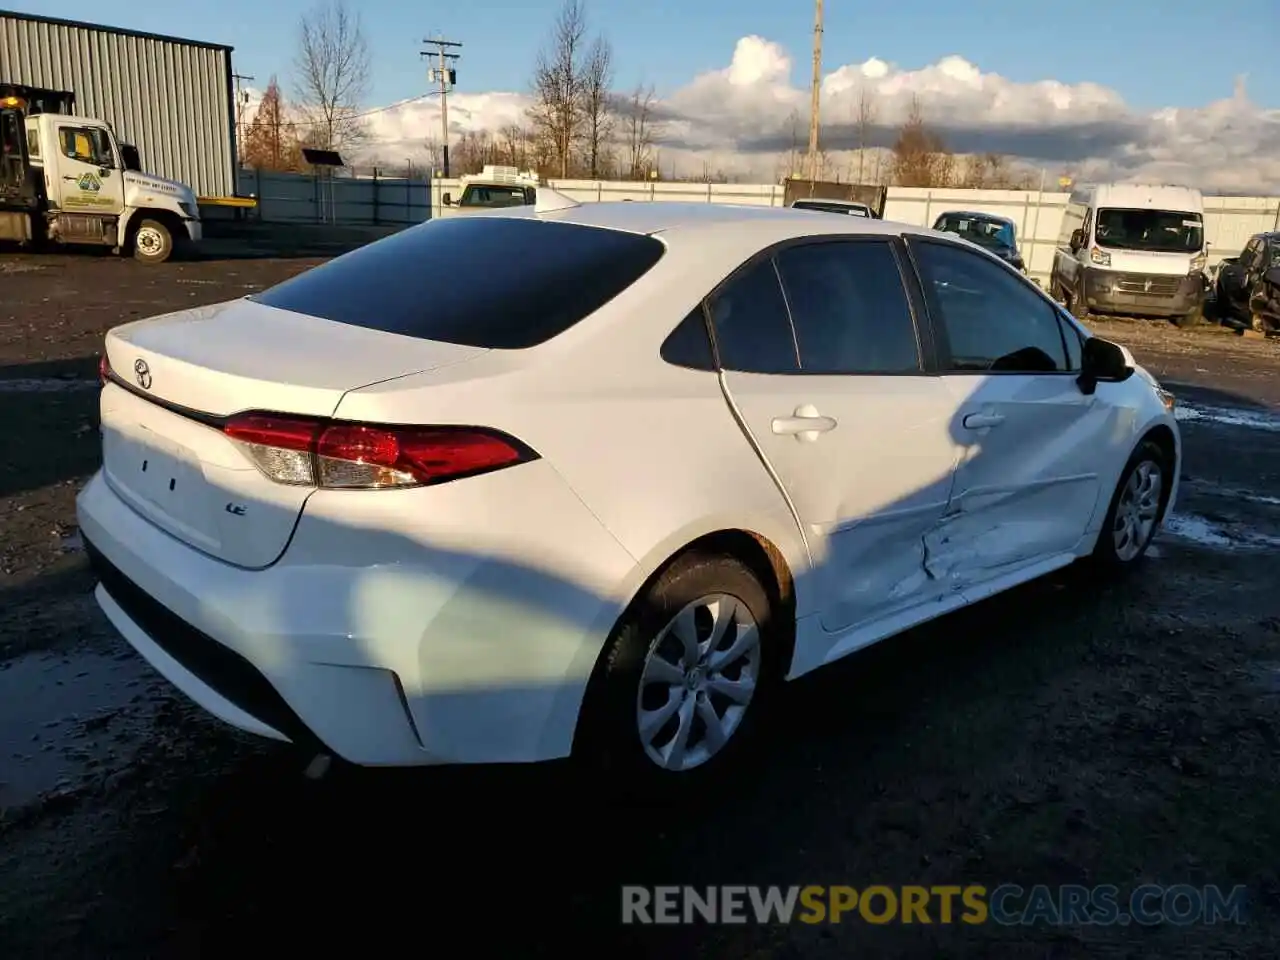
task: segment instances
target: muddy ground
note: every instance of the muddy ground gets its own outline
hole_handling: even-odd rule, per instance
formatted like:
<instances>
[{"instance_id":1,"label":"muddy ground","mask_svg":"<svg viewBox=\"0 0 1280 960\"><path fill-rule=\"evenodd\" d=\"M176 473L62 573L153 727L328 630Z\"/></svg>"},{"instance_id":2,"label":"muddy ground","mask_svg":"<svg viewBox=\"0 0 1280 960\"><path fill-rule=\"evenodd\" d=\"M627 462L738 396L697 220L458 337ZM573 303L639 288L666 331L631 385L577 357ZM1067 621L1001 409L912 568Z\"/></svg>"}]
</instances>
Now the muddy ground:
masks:
<instances>
[{"instance_id":1,"label":"muddy ground","mask_svg":"<svg viewBox=\"0 0 1280 960\"><path fill-rule=\"evenodd\" d=\"M1275 957L1280 932L1280 652L1280 345L1208 330L1189 334L1161 324L1099 323L1100 333L1124 343L1179 394L1186 449L1184 497L1142 574L1123 586L1095 590L1069 570L865 652L790 689L755 784L712 805L662 812L611 805L555 768L337 776L314 783L299 776L306 758L237 735L175 696L109 629L96 608L74 524L73 495L98 462L93 375L102 332L132 318L241 295L294 273L315 261L244 260L145 267L107 257L0 257L0 807L0 956L18 958L215 956L242 947L379 949L513 956L559 955L581 943L604 956L730 957ZM1251 913L1243 926L1066 928L891 925L692 927L658 931L619 927L620 884L923 884L1022 883L1247 885Z\"/></svg>"}]
</instances>

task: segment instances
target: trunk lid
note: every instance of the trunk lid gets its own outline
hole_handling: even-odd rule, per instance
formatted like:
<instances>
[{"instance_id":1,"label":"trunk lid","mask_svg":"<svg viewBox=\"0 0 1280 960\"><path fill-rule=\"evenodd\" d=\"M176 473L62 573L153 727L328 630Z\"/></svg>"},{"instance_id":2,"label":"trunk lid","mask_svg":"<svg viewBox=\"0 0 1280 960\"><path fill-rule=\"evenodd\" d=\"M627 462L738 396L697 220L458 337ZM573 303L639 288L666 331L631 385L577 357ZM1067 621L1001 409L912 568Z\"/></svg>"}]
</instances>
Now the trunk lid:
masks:
<instances>
[{"instance_id":1,"label":"trunk lid","mask_svg":"<svg viewBox=\"0 0 1280 960\"><path fill-rule=\"evenodd\" d=\"M249 569L268 566L280 558L313 486L277 483L264 475L217 423L220 417L252 410L330 418L344 394L360 387L461 362L488 352L484 349L410 338L318 319L243 300L171 314L118 327L106 335L106 355L113 371L128 387L108 383L101 397L104 473L111 486L134 510L170 534L214 557Z\"/></svg>"}]
</instances>

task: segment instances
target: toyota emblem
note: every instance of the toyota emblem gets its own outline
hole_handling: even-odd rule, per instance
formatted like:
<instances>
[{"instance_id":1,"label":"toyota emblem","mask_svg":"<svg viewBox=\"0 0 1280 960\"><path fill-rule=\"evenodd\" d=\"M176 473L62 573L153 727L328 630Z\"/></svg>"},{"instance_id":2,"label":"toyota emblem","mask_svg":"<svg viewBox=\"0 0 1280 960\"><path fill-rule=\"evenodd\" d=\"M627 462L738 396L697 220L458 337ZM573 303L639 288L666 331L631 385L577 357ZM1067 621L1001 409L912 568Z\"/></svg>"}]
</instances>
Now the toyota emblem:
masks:
<instances>
[{"instance_id":1,"label":"toyota emblem","mask_svg":"<svg viewBox=\"0 0 1280 960\"><path fill-rule=\"evenodd\" d=\"M139 358L135 362L134 366L135 378L140 387L146 390L150 390L152 383L152 376L149 366L144 359Z\"/></svg>"}]
</instances>

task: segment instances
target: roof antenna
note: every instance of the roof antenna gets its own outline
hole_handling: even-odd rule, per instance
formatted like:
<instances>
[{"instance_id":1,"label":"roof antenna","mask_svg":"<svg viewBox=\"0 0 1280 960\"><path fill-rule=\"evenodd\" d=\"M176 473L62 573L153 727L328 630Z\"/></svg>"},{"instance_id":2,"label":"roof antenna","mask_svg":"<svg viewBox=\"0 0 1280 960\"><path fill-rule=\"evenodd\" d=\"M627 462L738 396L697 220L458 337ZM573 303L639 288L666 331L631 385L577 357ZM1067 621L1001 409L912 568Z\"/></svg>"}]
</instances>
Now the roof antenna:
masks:
<instances>
[{"instance_id":1,"label":"roof antenna","mask_svg":"<svg viewBox=\"0 0 1280 960\"><path fill-rule=\"evenodd\" d=\"M536 190L535 213L543 213L576 208L580 206L578 202L567 196L549 187L538 186Z\"/></svg>"}]
</instances>

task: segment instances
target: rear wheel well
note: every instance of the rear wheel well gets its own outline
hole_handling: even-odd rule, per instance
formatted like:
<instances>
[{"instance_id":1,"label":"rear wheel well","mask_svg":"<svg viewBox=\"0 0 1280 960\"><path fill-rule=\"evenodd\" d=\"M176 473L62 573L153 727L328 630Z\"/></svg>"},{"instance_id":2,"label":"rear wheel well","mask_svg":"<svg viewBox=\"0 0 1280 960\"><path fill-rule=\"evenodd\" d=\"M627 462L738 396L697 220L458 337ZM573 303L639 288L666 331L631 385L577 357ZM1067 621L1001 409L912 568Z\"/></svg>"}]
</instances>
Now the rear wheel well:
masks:
<instances>
[{"instance_id":1,"label":"rear wheel well","mask_svg":"<svg viewBox=\"0 0 1280 960\"><path fill-rule=\"evenodd\" d=\"M795 594L794 579L788 563L776 545L762 535L740 529L725 529L702 536L679 549L660 564L637 592L633 601L643 598L652 583L677 561L691 555L729 556L743 562L760 580L770 598L773 616L780 621L779 638L783 645L781 660L789 671L794 652L795 634Z\"/></svg>"},{"instance_id":2,"label":"rear wheel well","mask_svg":"<svg viewBox=\"0 0 1280 960\"><path fill-rule=\"evenodd\" d=\"M625 609L615 622L598 655L580 706L574 734L574 753L578 752L592 735L583 718L595 715L601 709L617 638L633 621L655 585L675 564L687 559L729 557L746 566L759 581L769 599L770 617L776 621L776 636L779 643L777 662L782 673L775 680L781 681L790 670L795 648L795 614L794 581L788 564L776 546L763 536L740 529L725 529L700 537L677 550L660 563L636 591Z\"/></svg>"},{"instance_id":3,"label":"rear wheel well","mask_svg":"<svg viewBox=\"0 0 1280 960\"><path fill-rule=\"evenodd\" d=\"M770 599L773 614L780 622L779 637L783 646L781 660L789 671L794 652L795 634L795 606L794 581L789 565L778 548L764 536L739 529L726 529L705 535L683 546L659 564L636 592L617 623L623 623L630 617L636 604L643 600L653 584L676 562L691 555L732 557L744 563L759 579Z\"/></svg>"}]
</instances>

